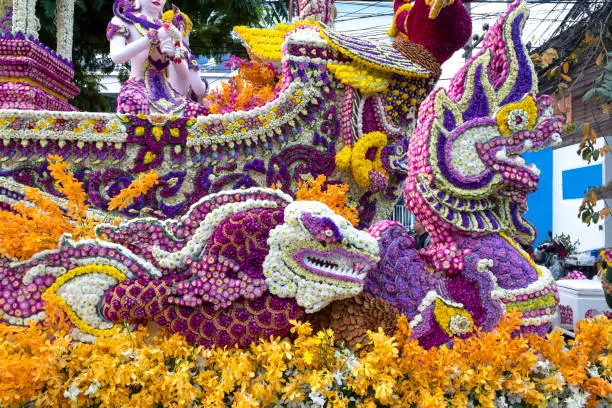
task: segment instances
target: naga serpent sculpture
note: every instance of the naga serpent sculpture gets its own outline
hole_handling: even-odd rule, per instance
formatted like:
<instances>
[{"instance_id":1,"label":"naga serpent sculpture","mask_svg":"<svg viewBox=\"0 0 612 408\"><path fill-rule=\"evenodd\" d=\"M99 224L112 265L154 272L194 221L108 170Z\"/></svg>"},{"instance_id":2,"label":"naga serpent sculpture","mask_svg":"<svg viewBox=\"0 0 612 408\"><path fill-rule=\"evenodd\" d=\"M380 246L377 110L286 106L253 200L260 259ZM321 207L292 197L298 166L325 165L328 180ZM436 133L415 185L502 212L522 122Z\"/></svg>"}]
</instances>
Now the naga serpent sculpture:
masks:
<instances>
[{"instance_id":1,"label":"naga serpent sculpture","mask_svg":"<svg viewBox=\"0 0 612 408\"><path fill-rule=\"evenodd\" d=\"M391 225L382 230L378 228L381 261L376 272L368 275L366 292L388 301L409 317L414 335L426 346L443 344L455 337L463 337L478 327L491 331L505 311L519 311L523 313L522 331L548 332L555 314L558 297L554 280L548 269L536 265L512 238L531 244L535 238L535 229L522 216L527 209L527 194L536 190L540 171L532 164L527 165L520 155L526 151L543 149L561 140L563 119L554 115L552 97L537 95L537 76L520 36L528 14L525 3L515 2L485 36L482 48L452 80L448 90L438 89L427 97L419 110L419 122L411 138L407 159L409 169L404 194L408 209L423 223L431 238L431 245L417 252L411 237L407 236L402 227Z\"/></svg>"}]
</instances>

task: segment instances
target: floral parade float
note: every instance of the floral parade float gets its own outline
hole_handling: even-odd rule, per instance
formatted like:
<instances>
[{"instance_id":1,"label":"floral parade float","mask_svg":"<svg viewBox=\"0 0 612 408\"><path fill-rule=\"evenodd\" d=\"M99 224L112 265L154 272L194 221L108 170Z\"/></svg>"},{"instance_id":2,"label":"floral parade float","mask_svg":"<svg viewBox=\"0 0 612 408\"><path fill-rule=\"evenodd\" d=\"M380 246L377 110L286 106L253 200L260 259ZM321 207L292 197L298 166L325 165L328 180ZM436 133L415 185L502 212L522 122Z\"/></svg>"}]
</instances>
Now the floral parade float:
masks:
<instances>
[{"instance_id":1,"label":"floral parade float","mask_svg":"<svg viewBox=\"0 0 612 408\"><path fill-rule=\"evenodd\" d=\"M188 21L174 8L171 23L143 17L151 6L159 12L164 2L118 0L108 37L120 36L120 50L139 41L150 68L124 85L124 112L115 115L39 110L0 110L4 139L0 184L0 220L22 220L24 229L49 227L54 239L25 246L1 236L0 249L14 256L0 260L0 343L0 405L36 401L39 405L164 406L455 406L480 405L579 406L611 403L610 326L602 318L581 323L576 343L565 344L558 331L547 338L558 297L549 271L532 263L513 239L530 242L536 233L524 218L527 194L537 189L538 171L520 158L521 153L551 145L560 139L562 121L552 113L551 98L537 95L537 78L520 36L529 11L523 2L514 2L485 37L482 48L453 79L448 90L431 91L442 63L470 37L469 17L460 1L395 1L394 46L349 37L330 28L331 1L297 2L301 17L316 18L269 29L235 28L254 61L239 63L253 71L262 66L283 73L277 85L270 84L247 102L232 99L246 75L199 106L167 84L153 97L146 91L164 77L165 62L181 64L192 59L182 46ZM402 189L406 204L432 235L432 246L418 252L403 226L383 220ZM20 235L16 223L3 230ZM175 335L157 333L158 326Z\"/></svg>"},{"instance_id":2,"label":"floral parade float","mask_svg":"<svg viewBox=\"0 0 612 408\"><path fill-rule=\"evenodd\" d=\"M528 10L515 2L489 33L482 50L454 79L449 92L438 90L425 99L440 71L439 65L470 36L461 2L433 4L396 5L393 46L369 42L340 34L314 19L269 29L236 28L252 57L281 67L281 88L273 100L245 112L206 115L206 110L174 91L163 75L170 61L183 63L171 43L180 44L177 28L154 18L163 8L163 3L118 1L107 34L111 42L111 56L119 62L147 57L142 69L135 69L119 95L118 115L96 114L96 119L72 120L90 114L64 113L66 119L53 118L54 112L9 111L3 123L12 130L5 134L3 172L6 196L23 197L22 185L40 186L43 191L56 193L56 185L38 161L58 152L75 170L93 208L105 209L114 193L137 174L154 169L160 175L158 184L139 202L165 221L139 217L117 226L96 226L96 239L76 241L64 236L56 250L46 251L18 264L4 261L1 272L9 284L3 292L3 319L15 325L44 319L43 298L59 298L82 339L111 334L124 322L143 324L151 320L202 345L248 345L257 338L289 333L290 321L321 310L335 299L352 298L365 290L366 302L376 298L384 310L397 310L411 318L415 336L429 347L471 334L477 327L493 329L506 309L523 311L525 328L545 332L555 311L556 293L548 272L531 264L504 233L529 241L534 233L520 215L526 209L524 196L538 185L536 171L520 163L520 152L547 146L560 137L561 121L552 115L548 97L535 98L537 79L519 36ZM361 227L382 216L406 178L405 201L431 232L433 245L419 254L407 242L398 252L396 226L379 233L382 261L376 269L379 248L375 240L321 204L294 202L290 195L255 185L272 185L291 193L300 179L321 175L348 185L349 200L358 204ZM441 23L446 34L455 29L455 42L435 40L429 34ZM344 319L327 321L341 333ZM303 7L302 11L319 16L318 8ZM485 249L494 246L502 249L494 255ZM422 101L420 120L416 125L417 109ZM329 309L312 318L323 320Z\"/></svg>"}]
</instances>

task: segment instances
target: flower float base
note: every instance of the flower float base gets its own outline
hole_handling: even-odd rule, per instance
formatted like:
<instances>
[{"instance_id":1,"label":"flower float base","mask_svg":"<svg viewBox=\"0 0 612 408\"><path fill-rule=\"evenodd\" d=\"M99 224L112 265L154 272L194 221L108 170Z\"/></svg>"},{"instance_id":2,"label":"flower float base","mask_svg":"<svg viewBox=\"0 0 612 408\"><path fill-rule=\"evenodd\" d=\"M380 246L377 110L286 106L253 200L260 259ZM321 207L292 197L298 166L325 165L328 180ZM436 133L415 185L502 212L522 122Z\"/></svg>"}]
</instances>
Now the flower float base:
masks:
<instances>
[{"instance_id":1,"label":"flower float base","mask_svg":"<svg viewBox=\"0 0 612 408\"><path fill-rule=\"evenodd\" d=\"M74 69L71 63L32 37L27 37L21 32L14 34L7 32L0 35L0 109L38 110L55 111L73 111L77 110L67 102L79 94L79 90L72 82L74 75Z\"/></svg>"}]
</instances>

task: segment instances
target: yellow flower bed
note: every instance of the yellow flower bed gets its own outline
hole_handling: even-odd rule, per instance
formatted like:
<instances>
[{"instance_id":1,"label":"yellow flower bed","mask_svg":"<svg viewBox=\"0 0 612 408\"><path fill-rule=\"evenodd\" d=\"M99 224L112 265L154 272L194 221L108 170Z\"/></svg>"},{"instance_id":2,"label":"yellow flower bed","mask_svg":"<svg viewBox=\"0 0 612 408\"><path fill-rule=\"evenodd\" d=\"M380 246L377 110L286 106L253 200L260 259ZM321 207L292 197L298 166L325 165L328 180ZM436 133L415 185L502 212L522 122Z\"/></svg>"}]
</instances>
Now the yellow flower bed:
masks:
<instances>
[{"instance_id":1,"label":"yellow flower bed","mask_svg":"<svg viewBox=\"0 0 612 408\"><path fill-rule=\"evenodd\" d=\"M46 312L51 317L46 324L22 328L0 326L0 406L18 406L32 400L39 406L153 407L158 406L251 407L274 406L299 406L306 401L310 406L350 407L464 407L471 403L477 406L492 407L504 399L510 406L543 407L556 401L565 404L584 402L590 407L610 405L612 362L609 354L612 343L612 326L607 318L580 321L575 341L566 342L558 331L545 338L531 337L512 338L510 334L519 325L520 315L507 315L495 332L478 334L464 341L457 341L452 350L446 347L424 350L411 338L406 319L401 317L396 335L391 337L381 331L369 333L370 344L353 352L341 347L330 330L314 334L308 323L295 323L292 339L272 338L244 350L208 349L190 346L183 338L141 329L134 331L125 330L111 338L99 338L95 344L72 342L60 307L52 305Z\"/></svg>"}]
</instances>

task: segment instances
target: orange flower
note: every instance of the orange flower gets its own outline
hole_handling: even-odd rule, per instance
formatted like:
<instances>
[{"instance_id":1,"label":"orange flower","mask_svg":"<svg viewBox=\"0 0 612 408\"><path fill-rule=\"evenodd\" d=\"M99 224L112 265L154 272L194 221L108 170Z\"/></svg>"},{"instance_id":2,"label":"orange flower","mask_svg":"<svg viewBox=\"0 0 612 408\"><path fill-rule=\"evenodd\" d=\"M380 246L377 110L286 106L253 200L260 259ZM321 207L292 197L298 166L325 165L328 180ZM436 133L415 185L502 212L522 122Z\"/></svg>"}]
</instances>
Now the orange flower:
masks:
<instances>
[{"instance_id":1,"label":"orange flower","mask_svg":"<svg viewBox=\"0 0 612 408\"><path fill-rule=\"evenodd\" d=\"M122 210L126 208L138 197L145 194L153 187L159 183L159 176L153 169L148 173L140 173L136 179L131 182L129 186L121 190L119 194L113 197L108 204L108 210L112 211L116 209Z\"/></svg>"},{"instance_id":2,"label":"orange flower","mask_svg":"<svg viewBox=\"0 0 612 408\"><path fill-rule=\"evenodd\" d=\"M314 180L310 180L305 183L299 183L296 194L297 200L307 200L318 201L324 203L333 211L337 214L347 219L354 226L358 225L359 221L358 216L358 212L356 207L347 205L347 199L348 185L344 184L329 184L325 185L326 179L326 175L320 175Z\"/></svg>"}]
</instances>

